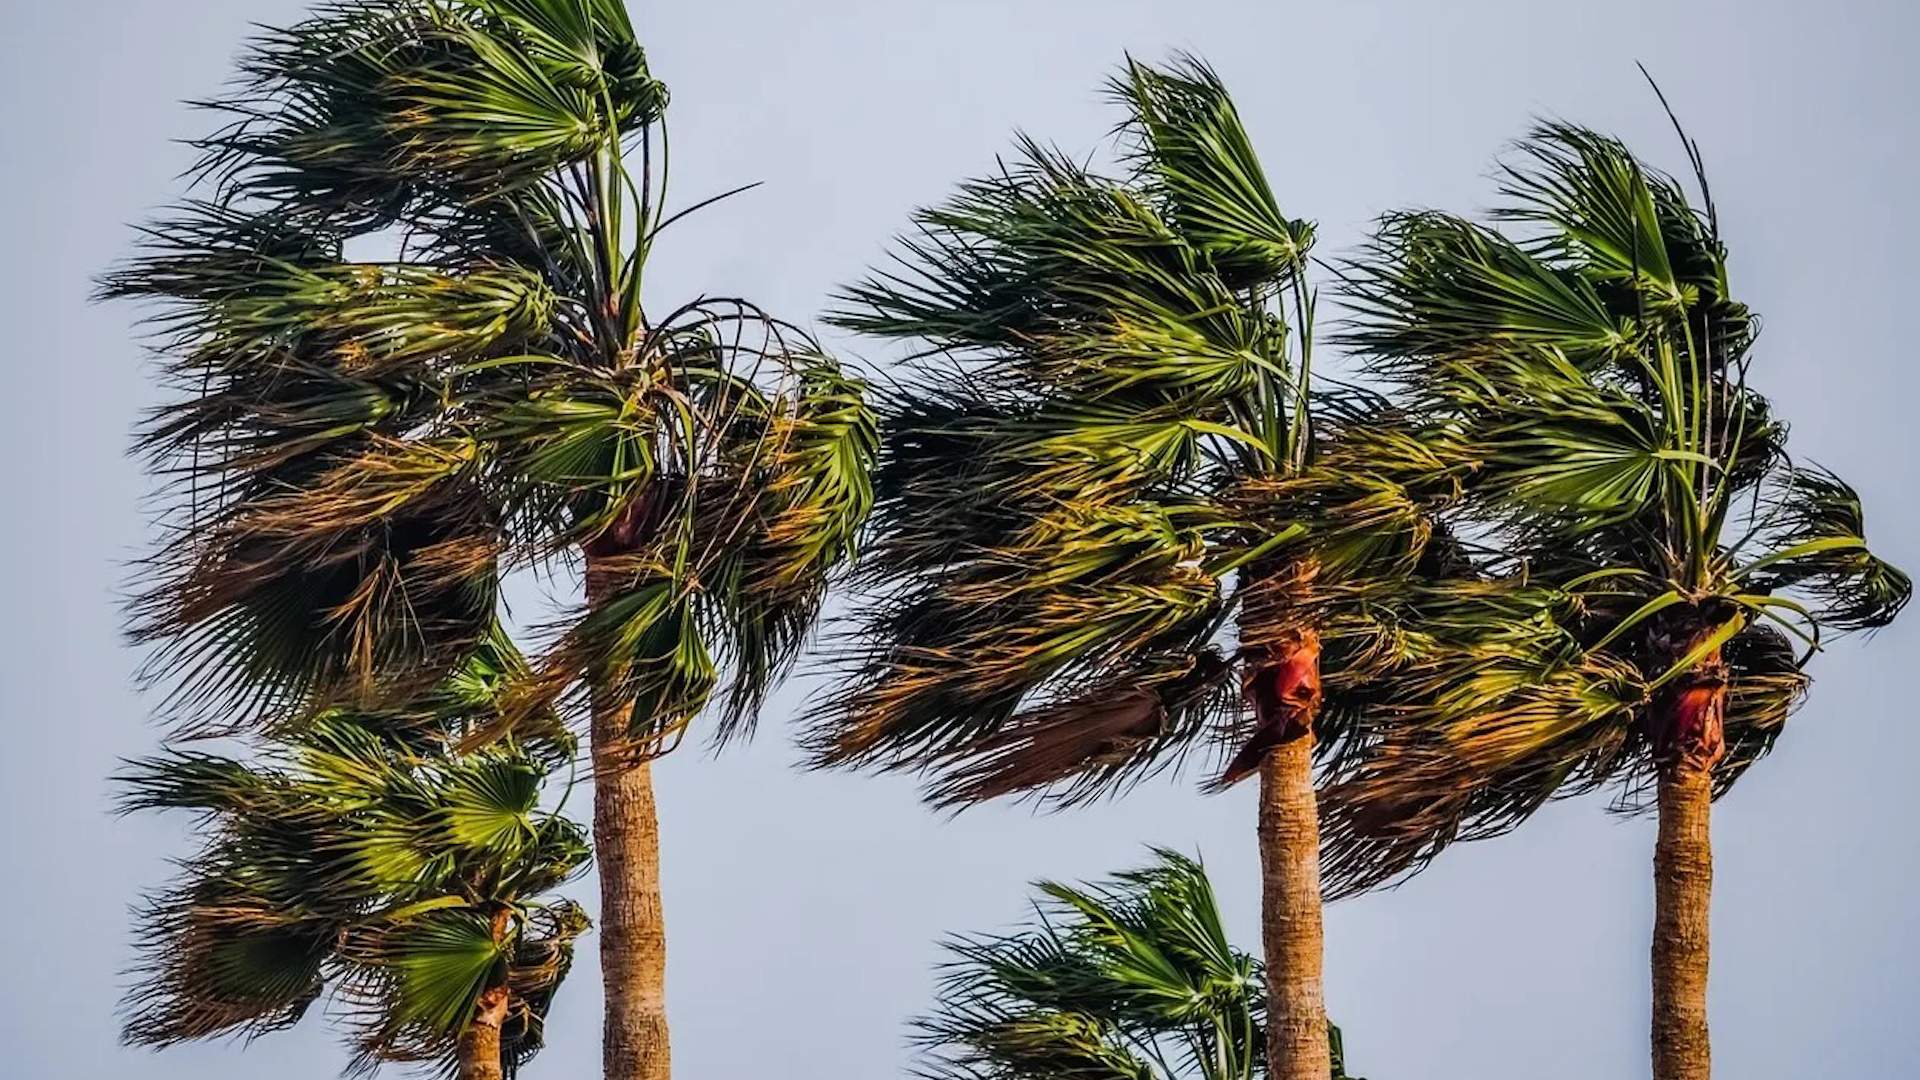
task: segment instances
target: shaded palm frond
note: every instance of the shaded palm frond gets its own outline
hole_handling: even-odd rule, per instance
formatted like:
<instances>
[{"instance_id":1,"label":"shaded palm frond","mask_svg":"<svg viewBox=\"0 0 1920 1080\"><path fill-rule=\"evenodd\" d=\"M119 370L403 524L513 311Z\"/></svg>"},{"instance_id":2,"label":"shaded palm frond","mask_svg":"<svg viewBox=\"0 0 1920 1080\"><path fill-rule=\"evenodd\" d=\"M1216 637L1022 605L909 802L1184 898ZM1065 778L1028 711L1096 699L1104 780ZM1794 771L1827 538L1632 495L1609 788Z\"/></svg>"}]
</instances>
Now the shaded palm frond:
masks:
<instances>
[{"instance_id":1,"label":"shaded palm frond","mask_svg":"<svg viewBox=\"0 0 1920 1080\"><path fill-rule=\"evenodd\" d=\"M1832 473L1816 468L1798 468L1779 473L1771 500L1777 509L1761 530L1764 547L1740 573L1747 584L1760 590L1802 594L1814 603L1813 614L1818 623L1842 630L1873 630L1888 625L1912 597L1912 581L1903 571L1872 554L1866 543L1864 509L1854 489Z\"/></svg>"},{"instance_id":2,"label":"shaded palm frond","mask_svg":"<svg viewBox=\"0 0 1920 1080\"><path fill-rule=\"evenodd\" d=\"M323 5L306 22L259 36L241 61L242 78L233 95L210 106L231 117L226 128L199 143L205 155L202 170L231 195L265 200L288 212L351 231L382 227L421 209L471 201L540 182L557 168L592 159L612 138L657 119L666 102L666 89L651 77L624 13L559 2L512 4L486 0L343 0Z\"/></svg>"},{"instance_id":3,"label":"shaded palm frond","mask_svg":"<svg viewBox=\"0 0 1920 1080\"><path fill-rule=\"evenodd\" d=\"M218 520L182 537L148 565L154 582L135 602L134 639L160 644L145 670L151 681L172 687L169 709L190 728L227 730L271 722L342 701L373 709L422 691L445 677L494 626L499 526L474 483L473 446L375 440L333 461L321 461L305 478L285 477L276 489L230 507Z\"/></svg>"}]
</instances>

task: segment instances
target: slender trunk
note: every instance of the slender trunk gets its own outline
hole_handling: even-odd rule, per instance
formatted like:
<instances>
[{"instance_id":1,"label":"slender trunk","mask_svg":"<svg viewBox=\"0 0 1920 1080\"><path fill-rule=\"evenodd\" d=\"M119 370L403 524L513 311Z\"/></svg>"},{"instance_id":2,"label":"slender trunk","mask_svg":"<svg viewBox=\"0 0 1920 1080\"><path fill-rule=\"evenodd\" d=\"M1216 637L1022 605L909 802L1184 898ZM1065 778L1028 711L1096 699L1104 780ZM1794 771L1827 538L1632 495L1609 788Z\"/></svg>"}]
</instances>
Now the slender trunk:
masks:
<instances>
[{"instance_id":1,"label":"slender trunk","mask_svg":"<svg viewBox=\"0 0 1920 1080\"><path fill-rule=\"evenodd\" d=\"M1709 953L1709 910L1713 869L1710 842L1711 775L1697 770L1676 770L1659 780L1659 829L1654 861L1656 894L1652 960L1653 1010L1652 1033L1654 1080L1707 1080L1712 1075L1707 1008Z\"/></svg>"},{"instance_id":2,"label":"slender trunk","mask_svg":"<svg viewBox=\"0 0 1920 1080\"><path fill-rule=\"evenodd\" d=\"M495 983L482 992L469 1023L457 1041L457 1080L504 1080L502 1029L509 1010L511 992L505 982L505 965L501 964ZM503 941L510 922L510 913L504 907L493 915L492 924L494 941Z\"/></svg>"},{"instance_id":3,"label":"slender trunk","mask_svg":"<svg viewBox=\"0 0 1920 1080\"><path fill-rule=\"evenodd\" d=\"M665 999L666 946L660 884L658 819L648 754L630 737L631 702L611 699L602 689L592 689L592 754L595 782L594 847L601 888L598 930L605 999L603 1062L605 1080L666 1080L671 1074ZM590 553L587 572L588 598L595 599L602 588Z\"/></svg>"},{"instance_id":4,"label":"slender trunk","mask_svg":"<svg viewBox=\"0 0 1920 1080\"><path fill-rule=\"evenodd\" d=\"M1321 700L1318 639L1310 634L1251 674L1250 694L1262 729L1279 740L1261 761L1258 833L1262 866L1263 938L1268 996L1267 1024L1269 1080L1328 1080L1332 1071L1323 984L1323 930L1319 864L1319 830L1312 769L1313 723Z\"/></svg>"},{"instance_id":5,"label":"slender trunk","mask_svg":"<svg viewBox=\"0 0 1920 1080\"><path fill-rule=\"evenodd\" d=\"M1707 1008L1710 903L1713 871L1710 834L1713 770L1723 752L1723 722L1727 688L1726 669L1719 655L1713 654L1657 702L1658 834L1654 858L1655 912L1652 948L1652 1051L1654 1080L1710 1080L1711 1060Z\"/></svg>"}]
</instances>

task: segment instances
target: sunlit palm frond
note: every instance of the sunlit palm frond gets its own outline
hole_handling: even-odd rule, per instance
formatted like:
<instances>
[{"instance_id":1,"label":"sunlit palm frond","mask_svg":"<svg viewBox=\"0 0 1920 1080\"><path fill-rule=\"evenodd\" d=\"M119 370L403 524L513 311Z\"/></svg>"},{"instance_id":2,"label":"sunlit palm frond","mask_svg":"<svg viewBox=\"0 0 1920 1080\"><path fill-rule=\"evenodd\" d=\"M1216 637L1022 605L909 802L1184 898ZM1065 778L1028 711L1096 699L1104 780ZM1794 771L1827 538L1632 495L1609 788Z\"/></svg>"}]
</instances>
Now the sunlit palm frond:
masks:
<instances>
[{"instance_id":1,"label":"sunlit palm frond","mask_svg":"<svg viewBox=\"0 0 1920 1080\"><path fill-rule=\"evenodd\" d=\"M306 23L262 34L241 61L242 79L234 94L212 105L233 118L225 129L200 143L206 155L202 170L235 195L272 201L285 211L351 230L384 226L427 204L470 201L538 182L557 167L590 158L621 133L655 120L666 104L666 90L650 76L625 14L560 2L503 3L498 0L344 0L323 5Z\"/></svg>"},{"instance_id":2,"label":"sunlit palm frond","mask_svg":"<svg viewBox=\"0 0 1920 1080\"><path fill-rule=\"evenodd\" d=\"M1166 196L1177 228L1212 261L1213 266L1231 285L1270 282L1301 270L1314 239L1312 223L1288 218L1281 211L1233 103L1220 79L1205 63L1192 56L1182 56L1162 69L1132 61L1109 85L1110 94L1131 111L1132 161L1140 179Z\"/></svg>"}]
</instances>

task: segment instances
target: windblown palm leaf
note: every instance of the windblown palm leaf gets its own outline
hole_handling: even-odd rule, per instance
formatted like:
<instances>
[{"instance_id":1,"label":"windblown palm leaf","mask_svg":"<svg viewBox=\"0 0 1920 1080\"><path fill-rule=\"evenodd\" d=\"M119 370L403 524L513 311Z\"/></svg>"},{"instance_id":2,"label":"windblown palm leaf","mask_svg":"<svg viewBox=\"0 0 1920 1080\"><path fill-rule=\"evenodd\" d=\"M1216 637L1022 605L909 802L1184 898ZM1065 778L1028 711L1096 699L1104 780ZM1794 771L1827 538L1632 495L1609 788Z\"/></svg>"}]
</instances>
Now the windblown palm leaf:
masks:
<instances>
[{"instance_id":1,"label":"windblown palm leaf","mask_svg":"<svg viewBox=\"0 0 1920 1080\"><path fill-rule=\"evenodd\" d=\"M488 728L502 683L519 661L499 638L455 677L406 709L380 714L326 713L252 762L188 751L133 764L123 776L123 810L192 810L207 838L173 885L154 896L137 917L143 959L126 1002L128 1040L157 1046L229 1034L250 1037L294 1025L330 988L355 1034L354 1072L385 1062L415 1062L451 1071L456 1045L491 987L504 991L501 1066L510 1074L541 1048L545 1015L587 919L573 903L544 897L586 863L586 837L573 823L538 806L548 769L572 756L572 739L555 724L543 738L459 752L456 745L472 731Z\"/></svg>"},{"instance_id":2,"label":"windblown palm leaf","mask_svg":"<svg viewBox=\"0 0 1920 1080\"><path fill-rule=\"evenodd\" d=\"M1241 660L1261 647L1248 621L1256 583L1284 577L1292 607L1266 606L1270 637L1348 609L1352 654L1375 652L1392 622L1396 581L1422 565L1431 507L1452 491L1444 481L1415 490L1431 452L1395 437L1380 403L1352 391L1308 392L1312 296L1304 274L1313 227L1281 213L1221 82L1199 62L1186 58L1164 69L1131 62L1110 90L1126 109L1124 174L1113 178L1027 139L998 175L967 183L950 203L922 213L899 268L849 290L840 325L920 345L910 384L892 392L865 582L873 596L848 692L823 714L815 746L822 761L933 771L932 797L956 805L1023 791L1071 801L1112 791L1210 740L1243 742ZM1242 637L1237 650L1225 633L1238 611ZM1293 572L1304 561L1325 567L1317 577Z\"/></svg>"},{"instance_id":3,"label":"windblown palm leaf","mask_svg":"<svg viewBox=\"0 0 1920 1080\"><path fill-rule=\"evenodd\" d=\"M926 774L930 800L954 807L1017 794L1068 804L1114 793L1212 743L1227 761L1212 786L1225 787L1259 771L1270 993L1268 1067L1284 1080L1320 1080L1327 1072L1311 755L1338 763L1348 730L1383 698L1390 677L1448 634L1418 627L1430 607L1511 587L1512 566L1482 565L1435 517L1457 495L1456 469L1373 394L1311 384L1313 292L1306 275L1313 228L1281 211L1226 89L1206 66L1186 57L1162 68L1130 62L1109 89L1126 111L1119 176L1024 139L1016 159L920 217L899 266L848 291L840 326L913 343L909 385L890 394L862 610L845 690L819 714L812 745L819 760Z\"/></svg>"},{"instance_id":4,"label":"windblown palm leaf","mask_svg":"<svg viewBox=\"0 0 1920 1080\"><path fill-rule=\"evenodd\" d=\"M334 704L373 709L437 683L490 627L500 574L595 543L626 562L541 668L530 713L578 678L617 668L628 693L651 697L637 733L659 743L705 705L721 667L732 671L729 720L742 720L793 657L818 604L826 571L845 556L869 501L865 477L875 438L860 386L799 331L738 300L704 299L649 318L639 296L646 254L667 216L657 163L666 90L650 74L622 5L604 0L344 0L254 42L232 96L210 105L232 121L203 143L208 197L149 229L146 251L105 281L105 295L156 300L159 342L180 399L156 412L142 441L180 512L137 609L136 636L160 645L150 669L187 723L236 728ZM392 260L349 259L348 241L398 248ZM635 179L622 163L629 146L650 164Z\"/></svg>"},{"instance_id":5,"label":"windblown palm leaf","mask_svg":"<svg viewBox=\"0 0 1920 1080\"><path fill-rule=\"evenodd\" d=\"M1154 864L1091 887L1041 883L1044 900L1033 927L1008 935L961 938L951 943L936 1010L917 1022L917 1040L925 1056L920 1075L936 1080L1245 1080L1268 1076L1261 1032L1265 995L1257 962L1229 945L1208 879L1199 863L1171 851L1157 851ZM1332 1077L1348 1080L1338 1051Z\"/></svg>"},{"instance_id":6,"label":"windblown palm leaf","mask_svg":"<svg viewBox=\"0 0 1920 1080\"><path fill-rule=\"evenodd\" d=\"M653 76L620 0L326 0L304 23L265 32L246 50L233 92L210 105L224 125L205 139L196 198L147 230L144 250L103 282L104 295L155 302L152 325L173 399L152 415L141 438L172 515L134 607L134 637L154 646L148 680L172 688L168 715L187 731L296 730L331 712L387 714L444 682L496 623L500 578L528 566L551 572L586 562L587 601L555 629L477 743L542 723L559 703L593 715L596 798L649 783L644 767L713 704L719 741L747 730L766 691L792 664L872 501L868 474L878 440L862 386L802 331L737 298L699 297L668 310L643 304L644 273L656 237L682 214L667 207L666 87ZM609 1076L623 1080L665 1060L663 994L609 969ZM607 853L641 846L647 823L597 815L596 845L633 880L602 879L607 890L657 891L652 854ZM478 923L441 925L445 947L396 971L481 960L463 945ZM608 918L601 942L615 960L658 936ZM405 1043L440 1024L454 1005L444 1000L382 1039ZM649 919L649 905L620 905L623 919Z\"/></svg>"},{"instance_id":7,"label":"windblown palm leaf","mask_svg":"<svg viewBox=\"0 0 1920 1080\"><path fill-rule=\"evenodd\" d=\"M1416 870L1449 842L1507 831L1552 797L1619 783L1632 798L1662 766L1695 759L1723 792L1769 747L1806 687L1803 661L1832 632L1885 626L1911 596L1908 577L1868 552L1859 497L1832 473L1791 463L1769 404L1747 384L1758 322L1729 292L1725 250L1711 203L1696 211L1679 182L1643 164L1615 139L1559 122L1538 127L1506 169L1498 218L1513 234L1438 212L1391 216L1349 279L1355 316L1347 337L1403 394L1428 445L1462 486L1446 522L1458 534L1520 559L1543 602L1533 617L1545 631L1517 648L1472 630L1418 663L1394 708L1376 710L1345 779L1322 796L1335 889L1364 888ZM1725 694L1724 730L1676 731L1669 706L1695 686ZM1511 615L1491 609L1472 619L1491 632Z\"/></svg>"}]
</instances>

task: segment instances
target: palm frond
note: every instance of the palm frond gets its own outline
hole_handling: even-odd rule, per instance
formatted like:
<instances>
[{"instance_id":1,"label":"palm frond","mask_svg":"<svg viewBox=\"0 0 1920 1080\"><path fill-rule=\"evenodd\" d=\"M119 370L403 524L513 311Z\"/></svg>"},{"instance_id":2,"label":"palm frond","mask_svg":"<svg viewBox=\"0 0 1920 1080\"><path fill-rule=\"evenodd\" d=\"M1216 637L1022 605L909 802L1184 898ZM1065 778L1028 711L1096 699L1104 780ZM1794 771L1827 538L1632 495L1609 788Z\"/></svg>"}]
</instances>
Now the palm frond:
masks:
<instances>
[{"instance_id":1,"label":"palm frond","mask_svg":"<svg viewBox=\"0 0 1920 1080\"><path fill-rule=\"evenodd\" d=\"M1012 933L952 939L934 1010L915 1024L923 1057L917 1074L932 1080L1244 1080L1266 1076L1263 1024L1266 986L1257 961L1230 945L1205 870L1194 858L1158 848L1150 864L1083 887L1043 881L1033 924ZM1346 1080L1336 1029L1334 1080Z\"/></svg>"},{"instance_id":2,"label":"palm frond","mask_svg":"<svg viewBox=\"0 0 1920 1080\"><path fill-rule=\"evenodd\" d=\"M518 1061L538 1048L538 1020L549 1006L572 940L586 925L575 908L542 906L537 898L578 872L588 857L582 829L538 806L549 767L512 738L463 752L458 746L475 730L498 730L499 687L477 694L473 670L509 667L518 660L498 646L480 652L457 686L438 688L405 708L370 714L331 711L269 743L251 762L188 751L129 765L122 775L122 810L181 809L197 812L205 839L172 886L154 895L138 918L142 959L125 1003L128 1040L157 1045L230 1034L251 1037L294 1025L328 989L348 1005L359 1069L384 1061L446 1063L481 989L504 980L519 996Z\"/></svg>"}]
</instances>

